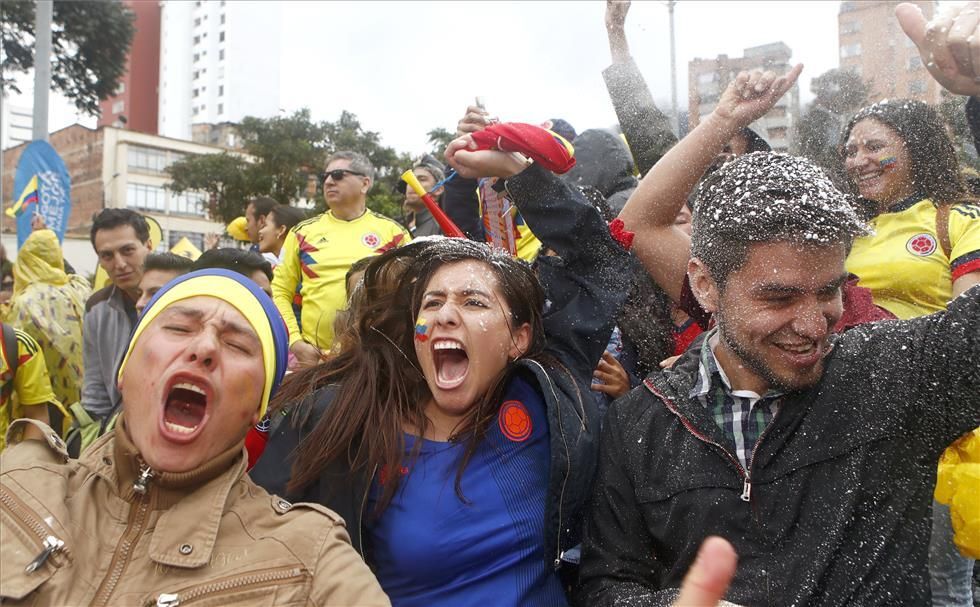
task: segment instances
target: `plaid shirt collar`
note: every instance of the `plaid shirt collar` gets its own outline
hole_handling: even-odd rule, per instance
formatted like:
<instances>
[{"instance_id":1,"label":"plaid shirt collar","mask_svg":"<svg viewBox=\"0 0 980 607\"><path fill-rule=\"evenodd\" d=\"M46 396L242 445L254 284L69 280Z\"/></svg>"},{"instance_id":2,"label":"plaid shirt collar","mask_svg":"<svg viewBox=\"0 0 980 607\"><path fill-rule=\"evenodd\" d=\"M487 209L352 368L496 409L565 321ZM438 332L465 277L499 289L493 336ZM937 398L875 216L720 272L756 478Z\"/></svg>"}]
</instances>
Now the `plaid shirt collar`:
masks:
<instances>
[{"instance_id":1,"label":"plaid shirt collar","mask_svg":"<svg viewBox=\"0 0 980 607\"><path fill-rule=\"evenodd\" d=\"M762 396L747 390L732 390L730 381L718 362L714 353L715 343L715 338L718 332L717 325L705 335L700 353L700 362L696 381L689 394L689 398L704 401L707 395L717 389L723 389L727 395L749 398L772 400L783 396L783 392L770 389Z\"/></svg>"}]
</instances>

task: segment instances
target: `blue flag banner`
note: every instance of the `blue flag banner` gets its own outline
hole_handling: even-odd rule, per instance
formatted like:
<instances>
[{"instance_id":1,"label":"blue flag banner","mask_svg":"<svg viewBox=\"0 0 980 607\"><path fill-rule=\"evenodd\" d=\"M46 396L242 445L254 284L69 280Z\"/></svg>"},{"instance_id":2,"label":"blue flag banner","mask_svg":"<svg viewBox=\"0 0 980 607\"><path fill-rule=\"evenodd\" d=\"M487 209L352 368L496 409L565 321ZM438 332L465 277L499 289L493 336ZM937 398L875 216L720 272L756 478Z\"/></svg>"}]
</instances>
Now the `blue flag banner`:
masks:
<instances>
[{"instance_id":1,"label":"blue flag banner","mask_svg":"<svg viewBox=\"0 0 980 607\"><path fill-rule=\"evenodd\" d=\"M15 176L12 206L9 210L13 211L17 224L18 250L32 232L31 223L34 214L41 214L48 228L55 232L59 240L63 242L71 208L70 180L65 164L52 146L44 141L33 141L26 149L20 158Z\"/></svg>"}]
</instances>

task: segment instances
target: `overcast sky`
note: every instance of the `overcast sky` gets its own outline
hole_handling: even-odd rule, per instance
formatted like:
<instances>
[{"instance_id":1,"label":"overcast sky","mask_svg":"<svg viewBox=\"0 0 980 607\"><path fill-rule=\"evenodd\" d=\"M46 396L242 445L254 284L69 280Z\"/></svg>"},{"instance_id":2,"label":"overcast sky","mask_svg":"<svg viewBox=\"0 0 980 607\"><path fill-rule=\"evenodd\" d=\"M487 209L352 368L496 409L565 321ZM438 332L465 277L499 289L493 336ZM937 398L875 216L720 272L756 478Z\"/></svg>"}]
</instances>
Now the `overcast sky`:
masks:
<instances>
[{"instance_id":1,"label":"overcast sky","mask_svg":"<svg viewBox=\"0 0 980 607\"><path fill-rule=\"evenodd\" d=\"M281 108L291 111L308 106L316 120L334 120L344 108L355 113L366 128L381 132L384 143L415 155L427 149L425 133L435 126L452 127L476 94L484 98L488 111L504 120L537 122L554 117L567 118L578 130L613 125L615 117L600 74L610 61L604 25L605 2L592 0L568 2L282 2L283 23ZM800 95L804 103L810 100L809 79L837 66L837 1L749 2L716 2L681 0L675 8L679 107L687 105L687 61L695 57L740 56L744 48L781 40L793 49L793 61L805 63ZM633 54L657 100L670 108L668 12L664 2L634 2L627 21L627 34ZM53 97L50 124L52 131L78 120L70 104ZM18 100L18 105L30 105L30 98Z\"/></svg>"}]
</instances>

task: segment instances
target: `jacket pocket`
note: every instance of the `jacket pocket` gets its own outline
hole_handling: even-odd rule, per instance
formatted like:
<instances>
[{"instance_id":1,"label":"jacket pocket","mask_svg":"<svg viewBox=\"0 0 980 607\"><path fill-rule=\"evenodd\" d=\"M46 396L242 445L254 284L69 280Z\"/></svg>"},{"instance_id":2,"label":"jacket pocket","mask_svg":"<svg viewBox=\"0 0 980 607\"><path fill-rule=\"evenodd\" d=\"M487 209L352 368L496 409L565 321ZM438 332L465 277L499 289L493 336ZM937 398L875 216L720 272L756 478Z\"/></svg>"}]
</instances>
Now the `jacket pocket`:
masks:
<instances>
[{"instance_id":1,"label":"jacket pocket","mask_svg":"<svg viewBox=\"0 0 980 607\"><path fill-rule=\"evenodd\" d=\"M0 561L3 565L0 569L0 597L6 599L21 600L52 577L69 553L63 538L59 535L5 485L0 485L0 527L4 539L0 544Z\"/></svg>"},{"instance_id":2,"label":"jacket pocket","mask_svg":"<svg viewBox=\"0 0 980 607\"><path fill-rule=\"evenodd\" d=\"M260 606L306 604L312 577L308 571L298 566L289 566L271 569L264 569L226 576L182 588L173 592L157 593L146 598L142 604L146 607L173 607L189 605L204 607L208 605L239 605Z\"/></svg>"}]
</instances>

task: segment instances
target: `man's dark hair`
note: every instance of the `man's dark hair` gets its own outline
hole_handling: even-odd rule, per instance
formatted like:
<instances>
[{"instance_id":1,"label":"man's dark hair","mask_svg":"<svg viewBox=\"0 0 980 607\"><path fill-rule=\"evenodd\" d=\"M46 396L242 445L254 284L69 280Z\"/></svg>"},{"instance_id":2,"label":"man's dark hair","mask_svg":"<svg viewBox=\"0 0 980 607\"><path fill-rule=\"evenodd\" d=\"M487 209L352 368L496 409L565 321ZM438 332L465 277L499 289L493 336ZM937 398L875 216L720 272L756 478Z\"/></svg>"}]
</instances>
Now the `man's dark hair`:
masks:
<instances>
[{"instance_id":1,"label":"man's dark hair","mask_svg":"<svg viewBox=\"0 0 980 607\"><path fill-rule=\"evenodd\" d=\"M180 276L190 271L194 262L186 257L169 252L152 252L147 255L145 259L143 268L144 272L152 270L175 272Z\"/></svg>"},{"instance_id":2,"label":"man's dark hair","mask_svg":"<svg viewBox=\"0 0 980 607\"><path fill-rule=\"evenodd\" d=\"M346 150L334 152L328 159L325 166L329 166L329 164L336 160L341 159L349 160L349 169L367 176L373 184L375 180L375 169L371 162L365 155L358 152Z\"/></svg>"},{"instance_id":3,"label":"man's dark hair","mask_svg":"<svg viewBox=\"0 0 980 607\"><path fill-rule=\"evenodd\" d=\"M271 282L273 275L271 264L259 254L251 251L232 248L217 248L206 251L193 263L192 270L219 268L236 272L249 278L257 271L263 272Z\"/></svg>"},{"instance_id":4,"label":"man's dark hair","mask_svg":"<svg viewBox=\"0 0 980 607\"><path fill-rule=\"evenodd\" d=\"M255 214L257 217L261 216L263 217L269 213L273 208L279 204L277 201L269 197L263 196L252 199L247 202L255 208Z\"/></svg>"},{"instance_id":5,"label":"man's dark hair","mask_svg":"<svg viewBox=\"0 0 980 607\"><path fill-rule=\"evenodd\" d=\"M704 179L698 190L692 228L691 256L701 260L719 287L723 288L729 275L746 262L749 244L785 241L823 246L842 244L849 248L854 238L867 233L867 228L855 213L850 196L839 191L824 172L809 160L784 154L757 152L737 157Z\"/></svg>"},{"instance_id":6,"label":"man's dark hair","mask_svg":"<svg viewBox=\"0 0 980 607\"><path fill-rule=\"evenodd\" d=\"M90 238L93 248L95 247L95 237L97 232L101 230L107 230L126 225L132 226L139 241L145 244L149 239L149 226L145 218L133 210L122 208L106 208L93 216L93 221L90 233Z\"/></svg>"}]
</instances>

